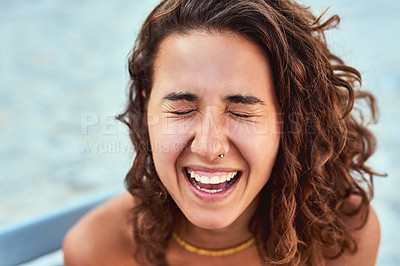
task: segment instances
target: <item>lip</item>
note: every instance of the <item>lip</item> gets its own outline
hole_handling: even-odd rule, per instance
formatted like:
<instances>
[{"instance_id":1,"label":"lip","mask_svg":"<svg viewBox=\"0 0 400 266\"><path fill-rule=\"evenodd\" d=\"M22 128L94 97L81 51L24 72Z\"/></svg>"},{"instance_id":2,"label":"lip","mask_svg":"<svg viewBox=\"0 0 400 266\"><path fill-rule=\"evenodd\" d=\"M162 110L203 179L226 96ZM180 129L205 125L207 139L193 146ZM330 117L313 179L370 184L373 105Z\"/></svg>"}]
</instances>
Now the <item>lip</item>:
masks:
<instances>
[{"instance_id":1,"label":"lip","mask_svg":"<svg viewBox=\"0 0 400 266\"><path fill-rule=\"evenodd\" d=\"M198 171L210 173L219 173L217 172L223 173L227 173L237 171L237 172L241 171L240 169L228 168L220 167L216 168L204 167L204 166L189 165L184 167L194 171Z\"/></svg>"},{"instance_id":2,"label":"lip","mask_svg":"<svg viewBox=\"0 0 400 266\"><path fill-rule=\"evenodd\" d=\"M228 188L222 191L214 193L208 193L204 191L202 191L193 186L190 182L186 176L185 169L183 166L182 170L182 174L184 179L189 187L189 188L195 196L203 201L209 202L213 202L220 201L226 198L234 191L236 187L239 183L241 179L242 174L240 175L234 184L233 184ZM241 170L236 170L225 168L211 168L196 166L188 166L185 168L188 168L192 170L209 172L211 173L224 172L228 172L239 171Z\"/></svg>"}]
</instances>

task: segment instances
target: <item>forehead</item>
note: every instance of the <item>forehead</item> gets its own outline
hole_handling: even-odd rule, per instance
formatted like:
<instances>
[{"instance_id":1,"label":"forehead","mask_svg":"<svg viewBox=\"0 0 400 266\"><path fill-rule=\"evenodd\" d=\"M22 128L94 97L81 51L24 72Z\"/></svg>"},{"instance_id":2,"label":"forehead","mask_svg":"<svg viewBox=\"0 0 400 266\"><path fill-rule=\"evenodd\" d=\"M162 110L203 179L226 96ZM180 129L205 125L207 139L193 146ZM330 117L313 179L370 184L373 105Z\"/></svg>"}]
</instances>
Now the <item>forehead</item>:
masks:
<instances>
[{"instance_id":1,"label":"forehead","mask_svg":"<svg viewBox=\"0 0 400 266\"><path fill-rule=\"evenodd\" d=\"M186 34L173 34L164 39L160 46L154 65L153 89L156 93L170 93L178 90L185 91L195 91L205 96L215 95L216 92L233 94L234 93L256 94L260 97L268 97L273 86L273 81L271 67L268 59L264 52L257 45L238 35L231 33L216 33L193 31Z\"/></svg>"}]
</instances>

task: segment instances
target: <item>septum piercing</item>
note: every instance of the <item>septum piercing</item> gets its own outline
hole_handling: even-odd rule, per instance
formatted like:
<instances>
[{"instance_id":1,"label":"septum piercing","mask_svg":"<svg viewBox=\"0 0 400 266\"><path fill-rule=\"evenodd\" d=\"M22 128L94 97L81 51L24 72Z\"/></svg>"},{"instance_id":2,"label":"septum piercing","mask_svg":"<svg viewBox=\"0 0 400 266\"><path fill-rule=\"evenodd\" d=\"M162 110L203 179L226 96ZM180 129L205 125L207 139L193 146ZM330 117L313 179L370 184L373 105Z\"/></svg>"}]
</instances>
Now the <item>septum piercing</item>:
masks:
<instances>
[{"instance_id":1,"label":"septum piercing","mask_svg":"<svg viewBox=\"0 0 400 266\"><path fill-rule=\"evenodd\" d=\"M225 153L223 154L219 154L218 157L223 158L227 153L227 149L224 145L223 148L225 149Z\"/></svg>"}]
</instances>

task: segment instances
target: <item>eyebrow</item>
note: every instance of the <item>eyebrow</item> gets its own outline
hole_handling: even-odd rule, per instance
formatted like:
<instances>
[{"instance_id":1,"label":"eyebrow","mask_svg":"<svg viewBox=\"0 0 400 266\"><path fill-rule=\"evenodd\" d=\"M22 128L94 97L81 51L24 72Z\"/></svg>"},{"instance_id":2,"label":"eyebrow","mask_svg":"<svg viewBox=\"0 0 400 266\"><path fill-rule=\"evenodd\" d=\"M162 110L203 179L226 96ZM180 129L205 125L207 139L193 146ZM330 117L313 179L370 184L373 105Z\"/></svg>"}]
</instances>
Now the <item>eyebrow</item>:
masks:
<instances>
[{"instance_id":1,"label":"eyebrow","mask_svg":"<svg viewBox=\"0 0 400 266\"><path fill-rule=\"evenodd\" d=\"M254 96L249 96L237 94L235 95L226 96L224 99L224 101L237 104L237 103L242 104L251 105L260 104L264 105L264 101Z\"/></svg>"},{"instance_id":2,"label":"eyebrow","mask_svg":"<svg viewBox=\"0 0 400 266\"><path fill-rule=\"evenodd\" d=\"M231 95L224 97L224 101L236 104L242 104L251 105L260 104L264 105L264 101L254 96L249 96L237 94L233 95ZM196 94L187 92L172 92L163 97L162 100L179 101L183 100L186 101L193 102L198 100L198 96Z\"/></svg>"},{"instance_id":3,"label":"eyebrow","mask_svg":"<svg viewBox=\"0 0 400 266\"><path fill-rule=\"evenodd\" d=\"M198 96L196 94L185 92L174 92L168 94L162 98L163 100L178 101L182 100L191 102L196 101L198 100Z\"/></svg>"}]
</instances>

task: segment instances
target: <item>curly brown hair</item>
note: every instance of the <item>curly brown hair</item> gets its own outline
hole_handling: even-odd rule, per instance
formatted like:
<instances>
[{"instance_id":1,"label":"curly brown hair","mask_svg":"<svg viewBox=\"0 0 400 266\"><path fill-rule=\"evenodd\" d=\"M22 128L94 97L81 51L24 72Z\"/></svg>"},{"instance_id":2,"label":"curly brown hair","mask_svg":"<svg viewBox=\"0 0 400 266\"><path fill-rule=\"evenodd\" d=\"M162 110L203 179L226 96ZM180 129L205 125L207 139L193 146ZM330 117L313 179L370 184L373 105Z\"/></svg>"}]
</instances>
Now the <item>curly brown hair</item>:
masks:
<instances>
[{"instance_id":1,"label":"curly brown hair","mask_svg":"<svg viewBox=\"0 0 400 266\"><path fill-rule=\"evenodd\" d=\"M213 32L233 32L260 46L268 56L272 65L276 96L283 120L279 152L270 179L261 192L261 200L249 226L255 237L260 256L273 265L293 265L302 264L323 265L324 258L328 256L323 250L335 251L333 257L339 257L346 249L356 253L357 244L344 220L347 215L361 214L364 226L367 219L370 200L373 196L373 175L379 175L364 163L375 151L376 142L374 136L366 127L366 122L352 112L355 100L365 100L371 112L371 120L376 122L376 106L374 97L370 93L360 90L361 76L357 70L347 65L329 50L324 34L325 30L336 26L340 22L337 14L323 22L311 13L309 9L289 0L164 0L152 11L143 24L129 60L130 83L128 105L124 113L117 117L129 127L130 136L136 151L136 157L125 181L128 190L139 202L132 212L134 237L137 247L135 254L136 260L153 264L166 264L165 254L168 241L171 235L173 222L179 210L158 177L153 163L146 119L148 97L143 97L142 92L149 96L152 88L153 65L161 42L172 33L186 34L194 30ZM351 195L357 195L361 200L359 205L352 209L344 208Z\"/></svg>"}]
</instances>

